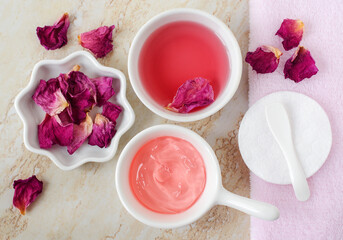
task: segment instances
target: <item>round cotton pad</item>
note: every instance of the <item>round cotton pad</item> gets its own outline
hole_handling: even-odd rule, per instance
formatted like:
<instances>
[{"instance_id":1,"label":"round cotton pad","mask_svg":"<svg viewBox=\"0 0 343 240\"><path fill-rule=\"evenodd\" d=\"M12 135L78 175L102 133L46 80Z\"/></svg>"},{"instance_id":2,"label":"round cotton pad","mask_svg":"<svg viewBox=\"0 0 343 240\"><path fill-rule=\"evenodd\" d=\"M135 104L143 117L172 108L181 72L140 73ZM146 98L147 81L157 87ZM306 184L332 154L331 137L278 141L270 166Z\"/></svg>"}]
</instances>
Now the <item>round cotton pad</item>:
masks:
<instances>
[{"instance_id":1,"label":"round cotton pad","mask_svg":"<svg viewBox=\"0 0 343 240\"><path fill-rule=\"evenodd\" d=\"M293 139L298 158L304 169L306 176L309 177L319 170L324 163L330 151L332 142L332 134L329 120L325 112L319 104L309 97L299 93L285 91L273 93L264 97L258 101L248 110L243 119L240 126L238 138L239 146L242 157L249 169L255 174L266 181L277 184L290 184L291 181L287 164L279 146L273 136L267 124L265 113L265 107L269 104L277 102L283 104L288 114L291 126Z\"/></svg>"}]
</instances>

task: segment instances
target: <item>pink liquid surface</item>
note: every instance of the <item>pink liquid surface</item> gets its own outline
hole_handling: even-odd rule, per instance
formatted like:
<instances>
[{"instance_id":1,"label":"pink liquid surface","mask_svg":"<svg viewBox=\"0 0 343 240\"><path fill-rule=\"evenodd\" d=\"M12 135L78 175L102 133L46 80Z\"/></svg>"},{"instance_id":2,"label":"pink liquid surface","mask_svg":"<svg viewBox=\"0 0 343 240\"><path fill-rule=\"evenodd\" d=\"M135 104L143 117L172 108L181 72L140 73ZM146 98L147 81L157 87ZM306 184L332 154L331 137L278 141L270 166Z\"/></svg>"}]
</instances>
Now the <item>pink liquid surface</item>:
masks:
<instances>
[{"instance_id":1,"label":"pink liquid surface","mask_svg":"<svg viewBox=\"0 0 343 240\"><path fill-rule=\"evenodd\" d=\"M180 21L164 25L153 32L143 45L139 58L139 73L144 87L150 96L160 105L165 106L171 102L177 90L185 81L198 77L202 77L208 79L213 88L215 97L216 98L228 81L229 69L229 61L227 52L222 42L217 35L205 26L192 22Z\"/></svg>"},{"instance_id":2,"label":"pink liquid surface","mask_svg":"<svg viewBox=\"0 0 343 240\"><path fill-rule=\"evenodd\" d=\"M135 156L130 167L129 178L131 189L139 202L147 208L155 212L167 214L172 214L182 212L188 209L198 200L204 189L206 181L206 175L204 163L202 157L192 144L182 139L178 138L165 136L154 139L142 146Z\"/></svg>"}]
</instances>

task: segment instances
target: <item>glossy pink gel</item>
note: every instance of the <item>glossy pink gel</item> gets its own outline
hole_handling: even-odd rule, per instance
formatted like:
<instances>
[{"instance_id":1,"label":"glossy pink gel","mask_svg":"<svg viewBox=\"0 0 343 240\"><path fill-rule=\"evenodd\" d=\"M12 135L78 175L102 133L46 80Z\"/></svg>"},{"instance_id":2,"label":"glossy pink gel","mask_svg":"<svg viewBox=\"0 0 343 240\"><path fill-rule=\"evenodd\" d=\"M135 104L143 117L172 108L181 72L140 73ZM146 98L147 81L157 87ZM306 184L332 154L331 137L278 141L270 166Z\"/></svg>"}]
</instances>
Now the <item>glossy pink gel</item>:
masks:
<instances>
[{"instance_id":1,"label":"glossy pink gel","mask_svg":"<svg viewBox=\"0 0 343 240\"><path fill-rule=\"evenodd\" d=\"M166 136L154 139L148 142L139 149L131 163L129 177L131 188L135 196L142 205L155 212L167 214L173 214L182 212L188 209L198 200L204 189L206 181L206 173L204 163L202 157L195 147L191 143L179 138Z\"/></svg>"}]
</instances>

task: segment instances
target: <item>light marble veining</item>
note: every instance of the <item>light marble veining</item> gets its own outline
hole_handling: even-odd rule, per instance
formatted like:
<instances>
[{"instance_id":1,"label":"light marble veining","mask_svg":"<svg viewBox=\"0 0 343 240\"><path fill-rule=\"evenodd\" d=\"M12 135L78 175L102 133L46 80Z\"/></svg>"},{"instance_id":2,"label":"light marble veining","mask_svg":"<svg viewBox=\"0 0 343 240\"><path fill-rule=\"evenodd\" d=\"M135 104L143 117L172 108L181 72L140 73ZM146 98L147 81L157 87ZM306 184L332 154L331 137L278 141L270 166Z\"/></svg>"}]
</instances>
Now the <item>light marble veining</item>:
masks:
<instances>
[{"instance_id":1,"label":"light marble veining","mask_svg":"<svg viewBox=\"0 0 343 240\"><path fill-rule=\"evenodd\" d=\"M170 230L154 229L138 222L126 212L119 200L115 189L114 176L117 159L123 147L137 133L147 127L162 123L176 123L165 120L150 112L139 100L134 93L128 81L127 96L137 116L135 125L121 139L118 151L113 160L105 163L88 163L75 170L66 172L59 169L47 158L30 152L25 149L22 138L23 126L13 106L15 96L29 81L31 71L35 63L43 59L60 59L73 52L82 48L77 42L77 35L102 25L115 25L114 42L114 50L106 57L99 60L102 64L120 69L127 76L127 57L131 41L140 27L153 16L165 10L178 7L197 8L215 15L229 26L236 35L244 56L248 45L248 0L220 0L216 1L198 0L159 1L155 0L79 1L57 0L53 1L13 0L2 0L0 10L0 89L0 175L0 239L219 239L249 239L249 216L235 210L220 206L215 207L197 222L182 228ZM206 119L196 122L179 124L195 131L205 138L213 148L218 158L222 172L224 186L229 190L244 196L249 196L249 173L241 158L237 144L237 134L238 124L247 108L247 72L244 64L242 82L234 98L221 111ZM69 12L71 23L68 33L68 44L59 50L47 51L40 45L35 33L36 27L51 24L65 12ZM12 206L13 188L13 180L28 177L35 173L38 178L44 181L44 191L29 208L25 216L20 216L19 211Z\"/></svg>"}]
</instances>

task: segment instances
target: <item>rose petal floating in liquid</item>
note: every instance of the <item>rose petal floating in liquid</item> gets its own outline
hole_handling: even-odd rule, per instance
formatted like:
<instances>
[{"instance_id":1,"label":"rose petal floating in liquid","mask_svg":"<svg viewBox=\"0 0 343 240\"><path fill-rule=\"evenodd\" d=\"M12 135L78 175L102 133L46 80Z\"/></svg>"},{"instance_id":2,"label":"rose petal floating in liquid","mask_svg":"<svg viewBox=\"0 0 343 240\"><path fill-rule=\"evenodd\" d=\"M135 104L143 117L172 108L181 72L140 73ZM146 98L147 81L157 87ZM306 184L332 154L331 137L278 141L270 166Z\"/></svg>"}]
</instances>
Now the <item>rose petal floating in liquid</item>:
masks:
<instances>
[{"instance_id":1,"label":"rose petal floating in liquid","mask_svg":"<svg viewBox=\"0 0 343 240\"><path fill-rule=\"evenodd\" d=\"M102 115L108 118L108 119L114 123L116 123L116 121L122 111L122 108L119 106L110 102L106 102L103 106L103 108Z\"/></svg>"},{"instance_id":2,"label":"rose petal floating in liquid","mask_svg":"<svg viewBox=\"0 0 343 240\"><path fill-rule=\"evenodd\" d=\"M53 116L62 112L65 108L69 106L69 104L66 99L62 92L59 83L60 82L56 79L51 79L48 81L40 80L40 82L33 96L32 97L36 104L40 106L45 112L52 116Z\"/></svg>"},{"instance_id":3,"label":"rose petal floating in liquid","mask_svg":"<svg viewBox=\"0 0 343 240\"><path fill-rule=\"evenodd\" d=\"M45 149L50 148L55 144L58 144L62 146L66 146L70 145L73 139L73 124L68 124L64 126L60 125L55 116L52 117L47 114L46 114L45 118L42 123L38 125L38 138L40 147Z\"/></svg>"},{"instance_id":4,"label":"rose petal floating in liquid","mask_svg":"<svg viewBox=\"0 0 343 240\"><path fill-rule=\"evenodd\" d=\"M43 46L48 50L54 50L60 48L65 45L66 45L68 41L67 38L67 32L70 24L69 17L68 13L65 13L59 20L55 22L53 26L37 27L36 32L42 46Z\"/></svg>"},{"instance_id":5,"label":"rose petal floating in liquid","mask_svg":"<svg viewBox=\"0 0 343 240\"><path fill-rule=\"evenodd\" d=\"M289 78L296 82L297 83L301 81L306 78L309 78L318 73L318 68L316 67L315 62L310 53L310 51L306 50L304 47L300 46L292 56L285 64L284 71L285 78Z\"/></svg>"},{"instance_id":6,"label":"rose petal floating in liquid","mask_svg":"<svg viewBox=\"0 0 343 240\"><path fill-rule=\"evenodd\" d=\"M176 95L174 97L172 102L167 105L166 109L176 112L183 113L188 113L193 109L197 107L206 106L210 104L214 101L214 93L213 89L208 80L203 78L199 77L191 80L188 80L178 88Z\"/></svg>"},{"instance_id":7,"label":"rose petal floating in liquid","mask_svg":"<svg viewBox=\"0 0 343 240\"><path fill-rule=\"evenodd\" d=\"M74 124L73 129L73 139L71 143L67 148L69 154L73 154L84 142L89 136L92 132L93 122L90 116L87 113L85 120L78 125L76 124Z\"/></svg>"},{"instance_id":8,"label":"rose petal floating in liquid","mask_svg":"<svg viewBox=\"0 0 343 240\"><path fill-rule=\"evenodd\" d=\"M99 78L95 78L91 79L96 88L97 106L101 107L101 106L115 94L115 92L112 86L113 78L111 77L97 77Z\"/></svg>"},{"instance_id":9,"label":"rose petal floating in liquid","mask_svg":"<svg viewBox=\"0 0 343 240\"><path fill-rule=\"evenodd\" d=\"M258 73L270 73L274 72L277 68L279 63L280 55L281 57L282 53L279 49L269 46L262 46L257 48L254 52L248 52L246 56L245 61L250 64L253 69L254 70Z\"/></svg>"},{"instance_id":10,"label":"rose petal floating in liquid","mask_svg":"<svg viewBox=\"0 0 343 240\"><path fill-rule=\"evenodd\" d=\"M280 28L275 35L279 35L283 39L282 43L285 50L287 51L295 47L297 47L302 39L304 28L304 24L301 20L285 19L284 19L282 23Z\"/></svg>"},{"instance_id":11,"label":"rose petal floating in liquid","mask_svg":"<svg viewBox=\"0 0 343 240\"><path fill-rule=\"evenodd\" d=\"M15 189L13 199L13 205L20 210L21 214L25 216L26 209L36 198L42 191L43 187L43 182L37 179L35 175L33 175L33 176L27 179L21 180L23 179L15 180L13 184L13 188Z\"/></svg>"},{"instance_id":12,"label":"rose petal floating in liquid","mask_svg":"<svg viewBox=\"0 0 343 240\"><path fill-rule=\"evenodd\" d=\"M108 53L112 51L113 47L112 41L113 43L112 35L113 29L116 27L113 25L111 26L105 26L83 33L78 36L79 43L85 48L89 49L96 57L96 58L100 58L105 57Z\"/></svg>"},{"instance_id":13,"label":"rose petal floating in liquid","mask_svg":"<svg viewBox=\"0 0 343 240\"><path fill-rule=\"evenodd\" d=\"M88 143L91 145L96 145L100 147L100 148L107 147L110 145L111 141L114 136L116 132L114 123L104 116L100 114L97 114L93 125L93 130L91 135L90 135Z\"/></svg>"}]
</instances>

